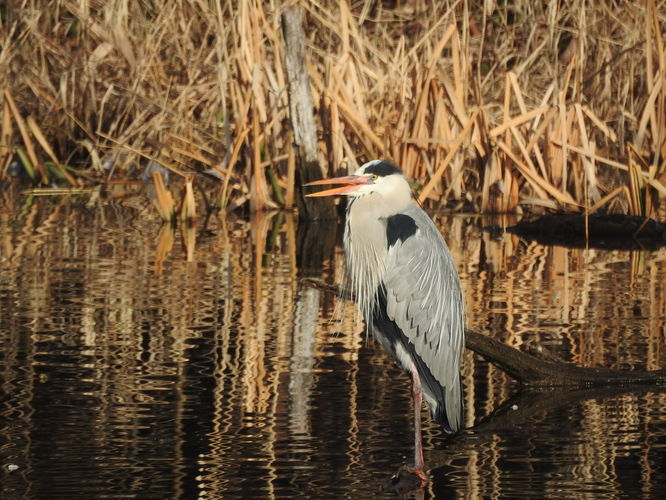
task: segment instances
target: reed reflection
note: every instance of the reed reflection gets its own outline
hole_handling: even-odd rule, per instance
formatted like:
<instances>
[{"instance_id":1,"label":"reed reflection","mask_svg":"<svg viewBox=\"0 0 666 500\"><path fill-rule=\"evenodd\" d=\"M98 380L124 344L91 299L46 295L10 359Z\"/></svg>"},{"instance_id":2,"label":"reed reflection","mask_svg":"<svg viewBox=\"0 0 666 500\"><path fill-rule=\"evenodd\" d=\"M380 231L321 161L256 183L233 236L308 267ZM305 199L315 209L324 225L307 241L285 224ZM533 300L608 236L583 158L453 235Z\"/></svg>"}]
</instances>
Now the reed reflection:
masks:
<instances>
[{"instance_id":1,"label":"reed reflection","mask_svg":"<svg viewBox=\"0 0 666 500\"><path fill-rule=\"evenodd\" d=\"M350 304L339 321L330 322L339 299L299 284L298 225L288 214L252 220L213 219L205 233L198 232L191 263L184 245L159 246L161 221L133 217L133 207L82 210L37 203L26 209L20 226L1 216L0 341L1 345L0 456L3 468L0 490L4 496L89 498L103 494L191 498L286 497L394 496L378 491L382 480L411 454L409 381L366 335ZM655 495L664 480L665 394L655 389L579 394L519 394L509 377L467 352L465 362L466 431L449 441L430 423L423 428L426 463L433 467L428 497L577 496L614 497ZM588 366L664 369L664 252L637 253L547 248L480 231L477 221L441 217L464 287L470 323L506 342ZM342 251L337 248L321 252L319 277L329 282L341 281ZM6 463L20 466L9 474Z\"/></svg>"}]
</instances>

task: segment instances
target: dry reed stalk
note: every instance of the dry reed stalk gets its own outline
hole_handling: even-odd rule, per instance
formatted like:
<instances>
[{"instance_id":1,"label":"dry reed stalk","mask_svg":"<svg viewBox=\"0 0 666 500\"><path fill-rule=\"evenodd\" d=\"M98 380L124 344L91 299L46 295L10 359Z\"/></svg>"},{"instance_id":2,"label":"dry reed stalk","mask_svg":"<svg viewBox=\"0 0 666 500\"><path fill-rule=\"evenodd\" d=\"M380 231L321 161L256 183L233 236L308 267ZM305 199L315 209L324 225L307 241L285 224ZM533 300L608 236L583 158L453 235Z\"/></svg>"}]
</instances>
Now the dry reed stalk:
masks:
<instances>
[{"instance_id":1,"label":"dry reed stalk","mask_svg":"<svg viewBox=\"0 0 666 500\"><path fill-rule=\"evenodd\" d=\"M239 155L241 147L243 146L250 131L248 128L244 128L239 131L233 146L228 165L221 190L220 203L220 208L225 208L227 205L229 200L229 196L228 192L231 179L231 166L234 165Z\"/></svg>"},{"instance_id":2,"label":"dry reed stalk","mask_svg":"<svg viewBox=\"0 0 666 500\"><path fill-rule=\"evenodd\" d=\"M12 129L9 104L7 100L3 100L2 130L0 132L0 179L4 177L11 161L11 149L10 144L12 133Z\"/></svg>"},{"instance_id":3,"label":"dry reed stalk","mask_svg":"<svg viewBox=\"0 0 666 500\"><path fill-rule=\"evenodd\" d=\"M250 202L252 211L263 211L268 201L267 189L264 171L261 160L261 134L259 126L259 119L257 114L253 112L252 141L252 188L250 192Z\"/></svg>"},{"instance_id":4,"label":"dry reed stalk","mask_svg":"<svg viewBox=\"0 0 666 500\"><path fill-rule=\"evenodd\" d=\"M511 135L518 147L526 164L534 178L543 178L536 169L522 137L518 130L514 126L509 129L511 131ZM538 198L546 199L547 197L546 191L542 187L537 184L532 185Z\"/></svg>"},{"instance_id":5,"label":"dry reed stalk","mask_svg":"<svg viewBox=\"0 0 666 500\"><path fill-rule=\"evenodd\" d=\"M569 146L570 151L581 155L585 155L597 162L602 163L627 172L629 171L629 167L625 164L603 157L574 146ZM649 173L638 169L643 179L648 182L647 183L658 191L661 195L666 197L666 186L658 179L651 177ZM557 141L553 141L551 142L554 146L561 147L561 142Z\"/></svg>"},{"instance_id":6,"label":"dry reed stalk","mask_svg":"<svg viewBox=\"0 0 666 500\"><path fill-rule=\"evenodd\" d=\"M185 181L184 194L181 203L180 215L182 220L188 223L188 225L193 225L196 217L196 204L193 189L192 180L189 176Z\"/></svg>"},{"instance_id":7,"label":"dry reed stalk","mask_svg":"<svg viewBox=\"0 0 666 500\"><path fill-rule=\"evenodd\" d=\"M636 146L639 150L643 149L643 145L649 124L653 131L658 130L656 123L655 103L659 97L664 95L664 92L662 88L663 79L660 73L653 83L639 123L639 127L636 136Z\"/></svg>"},{"instance_id":8,"label":"dry reed stalk","mask_svg":"<svg viewBox=\"0 0 666 500\"><path fill-rule=\"evenodd\" d=\"M71 186L76 186L80 183L75 179L64 169L46 139L41 129L32 116L28 116L27 123L28 127L36 139L47 154L51 159L58 170L67 180Z\"/></svg>"},{"instance_id":9,"label":"dry reed stalk","mask_svg":"<svg viewBox=\"0 0 666 500\"><path fill-rule=\"evenodd\" d=\"M165 187L162 175L158 170L154 170L151 174L154 183L156 196L156 203L158 211L164 221L171 222L175 222L175 205L173 197L170 191Z\"/></svg>"},{"instance_id":10,"label":"dry reed stalk","mask_svg":"<svg viewBox=\"0 0 666 500\"><path fill-rule=\"evenodd\" d=\"M419 196L419 201L422 202L426 199L435 186L440 180L445 170L449 163L471 131L476 119L477 113L474 113L468 121L452 145L447 155L433 176L420 193Z\"/></svg>"},{"instance_id":11,"label":"dry reed stalk","mask_svg":"<svg viewBox=\"0 0 666 500\"><path fill-rule=\"evenodd\" d=\"M423 76L419 86L419 92L416 97L416 110L411 129L409 133L411 139L406 141L407 145L402 158L401 166L409 176L423 177L425 172L417 166L419 155L416 149L408 145L415 140L420 140L432 136L427 132L428 128L426 121L427 110L432 102L432 95L435 90L433 81L435 66L440 53L448 43L452 41L452 53L456 54L454 47L457 40L455 26L451 24L438 42L431 57L425 67ZM457 110L464 109L462 95L460 87L459 62L458 58L454 55L454 106Z\"/></svg>"},{"instance_id":12,"label":"dry reed stalk","mask_svg":"<svg viewBox=\"0 0 666 500\"><path fill-rule=\"evenodd\" d=\"M588 106L581 106L583 113L592 121L596 128L606 136L612 142L617 141L617 136L614 131L605 124L590 110Z\"/></svg>"},{"instance_id":13,"label":"dry reed stalk","mask_svg":"<svg viewBox=\"0 0 666 500\"><path fill-rule=\"evenodd\" d=\"M13 98L9 89L5 87L4 94L6 103L8 104L21 135L27 156L30 161L31 165L37 169L41 176L41 184L48 184L49 180L45 167L38 159L33 142L28 133L27 127L23 118L19 112L18 108Z\"/></svg>"},{"instance_id":14,"label":"dry reed stalk","mask_svg":"<svg viewBox=\"0 0 666 500\"><path fill-rule=\"evenodd\" d=\"M534 187L542 188L545 191L557 201L563 205L576 206L578 205L569 194L565 191L560 190L546 180L535 174L533 170L524 165L514 154L512 150L505 144L501 140L496 143L503 152L513 161L513 163L523 175L525 179L529 183Z\"/></svg>"},{"instance_id":15,"label":"dry reed stalk","mask_svg":"<svg viewBox=\"0 0 666 500\"><path fill-rule=\"evenodd\" d=\"M191 149L185 149L174 145L170 145L169 149L174 153L184 156L210 168L216 168L216 163L209 159L203 155L198 151Z\"/></svg>"},{"instance_id":16,"label":"dry reed stalk","mask_svg":"<svg viewBox=\"0 0 666 500\"><path fill-rule=\"evenodd\" d=\"M337 86L344 95L335 94L333 97L341 113L347 120L350 125L358 131L359 139L365 142L365 150L371 152L376 148L380 150L383 149L383 142L376 134L355 108L351 98L344 90L341 86ZM318 75L312 71L315 71L309 66L311 76L317 90L322 93L325 93L326 86ZM338 76L331 77L337 80Z\"/></svg>"},{"instance_id":17,"label":"dry reed stalk","mask_svg":"<svg viewBox=\"0 0 666 500\"><path fill-rule=\"evenodd\" d=\"M489 137L494 139L512 127L516 127L533 119L540 116L549 111L549 106L542 106L524 113L518 116L505 121L501 124L493 128L489 132Z\"/></svg>"},{"instance_id":18,"label":"dry reed stalk","mask_svg":"<svg viewBox=\"0 0 666 500\"><path fill-rule=\"evenodd\" d=\"M624 194L625 190L626 190L626 186L619 186L607 194L591 207L586 210L586 215L591 215L597 211L602 207L611 201L620 194Z\"/></svg>"},{"instance_id":19,"label":"dry reed stalk","mask_svg":"<svg viewBox=\"0 0 666 500\"><path fill-rule=\"evenodd\" d=\"M331 143L331 156L333 168L336 169L342 164L344 147L343 142L343 127L341 123L337 103L329 98L330 133Z\"/></svg>"},{"instance_id":20,"label":"dry reed stalk","mask_svg":"<svg viewBox=\"0 0 666 500\"><path fill-rule=\"evenodd\" d=\"M78 187L72 187L70 188L36 188L26 189L20 192L24 194L35 196L68 196L77 194L92 193L94 188Z\"/></svg>"},{"instance_id":21,"label":"dry reed stalk","mask_svg":"<svg viewBox=\"0 0 666 500\"><path fill-rule=\"evenodd\" d=\"M652 158L648 168L637 165L641 178L663 196L666 177L666 72L661 4L655 0L625 4L620 17L604 4L531 3L487 4L480 12L464 1L431 2L427 17L417 10L370 1L327 0L301 3L307 14L308 68L319 113L317 127L329 133L319 150L335 169L346 163L350 167L374 157L397 159L407 175L428 188L427 198L442 205L463 196L479 210L493 205L505 210L536 201L543 208L570 198L577 204L564 207L593 206L629 178L615 176L613 162L627 166L625 140L635 145L642 158ZM10 16L0 36L0 84L5 90L0 160L5 171L17 144L16 154L39 171L40 183L49 181L44 159L75 157L85 167L57 172L72 181L88 183L126 177L141 154L156 157L180 173L214 167L214 158L225 158L220 199L223 206L240 206L250 190L272 207L275 193L257 194L257 139L277 176L275 185L289 188L289 155L284 124L287 113L282 42L277 4L246 0L209 6L197 0L184 0L154 12L145 3L125 1L92 9L88 3L57 2L58 9L44 8L46 0L36 0L34 9L22 12L22 21L32 28L26 31ZM127 157L103 171L104 152L109 144L122 144ZM451 159L452 145L476 111L479 121ZM522 165L517 167L509 155L492 143L498 140ZM490 201L496 193L505 193L498 206ZM31 115L40 132L22 119ZM558 196L542 188L550 184ZM256 134L255 115L262 132ZM15 99L13 110L7 95Z\"/></svg>"}]
</instances>

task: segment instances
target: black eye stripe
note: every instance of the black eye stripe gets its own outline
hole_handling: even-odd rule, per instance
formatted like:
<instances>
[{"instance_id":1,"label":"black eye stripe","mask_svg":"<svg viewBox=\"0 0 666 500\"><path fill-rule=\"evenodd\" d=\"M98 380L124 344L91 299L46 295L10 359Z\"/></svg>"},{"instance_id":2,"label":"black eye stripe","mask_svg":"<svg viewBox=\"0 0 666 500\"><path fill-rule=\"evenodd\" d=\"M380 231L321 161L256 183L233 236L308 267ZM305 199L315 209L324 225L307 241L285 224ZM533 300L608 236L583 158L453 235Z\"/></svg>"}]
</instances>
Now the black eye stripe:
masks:
<instances>
[{"instance_id":1,"label":"black eye stripe","mask_svg":"<svg viewBox=\"0 0 666 500\"><path fill-rule=\"evenodd\" d=\"M382 160L366 168L364 174L374 174L380 176L386 176L391 175L402 172L391 162Z\"/></svg>"}]
</instances>

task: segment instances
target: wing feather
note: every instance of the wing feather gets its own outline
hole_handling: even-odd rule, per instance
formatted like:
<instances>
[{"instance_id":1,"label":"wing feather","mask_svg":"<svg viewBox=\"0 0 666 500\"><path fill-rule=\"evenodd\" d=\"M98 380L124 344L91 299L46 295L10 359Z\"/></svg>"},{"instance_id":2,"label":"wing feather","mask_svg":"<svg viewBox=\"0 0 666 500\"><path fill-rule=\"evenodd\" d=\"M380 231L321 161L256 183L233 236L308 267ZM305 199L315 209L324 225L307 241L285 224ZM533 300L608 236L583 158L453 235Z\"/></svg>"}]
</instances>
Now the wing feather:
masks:
<instances>
[{"instance_id":1,"label":"wing feather","mask_svg":"<svg viewBox=\"0 0 666 500\"><path fill-rule=\"evenodd\" d=\"M424 361L437 381L444 387L447 418L455 430L460 424L462 405L459 371L462 352L464 345L464 307L460 284L453 260L443 238L430 218L418 206L412 205L403 213L415 219L418 229L415 234L390 246L387 253L385 282L387 299L387 313L414 346L416 352Z\"/></svg>"}]
</instances>

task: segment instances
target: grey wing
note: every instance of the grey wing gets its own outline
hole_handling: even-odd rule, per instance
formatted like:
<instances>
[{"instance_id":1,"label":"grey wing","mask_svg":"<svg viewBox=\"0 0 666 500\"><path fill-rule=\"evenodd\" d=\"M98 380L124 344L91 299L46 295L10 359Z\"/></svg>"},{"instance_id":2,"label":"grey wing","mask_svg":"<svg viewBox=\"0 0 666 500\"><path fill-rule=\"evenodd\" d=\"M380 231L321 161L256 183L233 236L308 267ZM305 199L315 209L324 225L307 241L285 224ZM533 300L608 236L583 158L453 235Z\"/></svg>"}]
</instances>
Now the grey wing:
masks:
<instances>
[{"instance_id":1,"label":"grey wing","mask_svg":"<svg viewBox=\"0 0 666 500\"><path fill-rule=\"evenodd\" d=\"M397 240L388 250L386 265L387 273L385 278L388 315L404 333L435 378L444 389L446 414L453 431L460 427L462 415L462 405L459 370L464 343L464 304L459 280L452 257L440 233L429 217L418 206L413 205L403 213L415 220L418 230L404 240Z\"/></svg>"}]
</instances>

